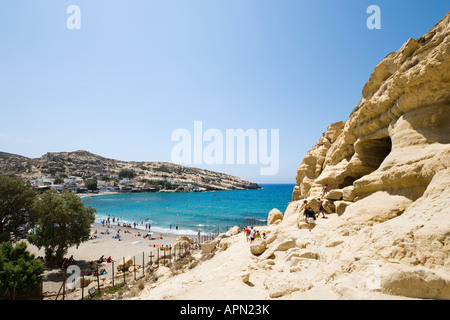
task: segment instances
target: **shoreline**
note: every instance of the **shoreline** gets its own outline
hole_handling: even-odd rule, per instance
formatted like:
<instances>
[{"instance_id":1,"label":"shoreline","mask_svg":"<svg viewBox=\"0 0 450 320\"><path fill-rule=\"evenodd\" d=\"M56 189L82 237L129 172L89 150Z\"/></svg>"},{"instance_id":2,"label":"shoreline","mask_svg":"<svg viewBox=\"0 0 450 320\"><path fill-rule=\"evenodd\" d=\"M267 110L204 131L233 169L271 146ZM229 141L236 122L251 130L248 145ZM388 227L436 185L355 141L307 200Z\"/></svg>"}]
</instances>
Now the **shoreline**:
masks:
<instances>
[{"instance_id":1,"label":"shoreline","mask_svg":"<svg viewBox=\"0 0 450 320\"><path fill-rule=\"evenodd\" d=\"M259 188L255 188L233 189L213 189L209 190L205 189L206 190L187 191L165 190L163 189L159 191L155 192L135 192L138 193L199 193L210 192L231 191L254 190L260 190L264 188L260 185L259 184ZM129 192L109 191L103 191L105 192L91 193L75 193L81 198L100 196L106 195L123 194L132 193L134 192ZM296 185L292 183L272 183L269 185L292 185Z\"/></svg>"},{"instance_id":2,"label":"shoreline","mask_svg":"<svg viewBox=\"0 0 450 320\"><path fill-rule=\"evenodd\" d=\"M67 252L66 257L73 256L76 261L94 261L99 259L102 255L107 259L110 255L113 260L118 260L124 257L132 256L138 254L142 254L143 251L148 252L160 246L173 246L177 237L182 236L186 236L194 240L198 237L183 233L168 233L154 232L152 239L144 238L148 231L137 228L112 225L106 227L96 221L91 226L91 239L80 244L78 248L75 246L70 247ZM21 240L27 242L28 250L37 256L44 256L44 248L39 249L35 246L31 244L26 240ZM119 230L120 240L114 238Z\"/></svg>"},{"instance_id":3,"label":"shoreline","mask_svg":"<svg viewBox=\"0 0 450 320\"><path fill-rule=\"evenodd\" d=\"M84 270L88 268L90 262L95 262L103 256L105 260L110 256L115 263L113 264L106 262L99 264L99 268L105 269L106 274L101 276L102 282L107 281L111 281L113 271L116 277L118 273L116 266L121 260L135 257L136 265L142 265L143 258L146 264L152 255L153 262L158 255L159 247L173 246L178 236L187 236L182 233L170 234L155 232L152 239L143 238L148 232L137 228L132 228L114 225L106 227L96 221L91 226L91 238L85 242L81 243L78 247L74 246L70 247L64 257L67 258L73 256L75 262L71 265L79 266L80 270ZM46 294L57 294L63 281L62 268L54 267L47 267L44 272L43 291ZM24 239L23 241L27 243L27 250L31 253L37 257L45 257L44 248L39 249ZM81 297L81 290L77 290L73 293L70 293L70 299L76 299ZM114 237L120 228L120 241ZM191 239L195 241L197 237L186 235ZM137 236L139 232L142 236ZM94 233L97 237L93 237Z\"/></svg>"},{"instance_id":4,"label":"shoreline","mask_svg":"<svg viewBox=\"0 0 450 320\"><path fill-rule=\"evenodd\" d=\"M121 194L121 192L101 192L97 193L76 193L76 195L77 195L81 198L93 197L100 196L108 195Z\"/></svg>"}]
</instances>

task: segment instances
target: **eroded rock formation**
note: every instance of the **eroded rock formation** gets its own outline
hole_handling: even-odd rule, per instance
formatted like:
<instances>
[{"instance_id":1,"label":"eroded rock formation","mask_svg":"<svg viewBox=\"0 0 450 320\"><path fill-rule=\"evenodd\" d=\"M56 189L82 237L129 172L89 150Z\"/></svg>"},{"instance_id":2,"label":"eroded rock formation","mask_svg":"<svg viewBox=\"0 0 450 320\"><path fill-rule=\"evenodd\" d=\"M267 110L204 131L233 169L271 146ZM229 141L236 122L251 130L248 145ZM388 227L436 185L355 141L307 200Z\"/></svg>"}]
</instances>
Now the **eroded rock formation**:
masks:
<instances>
[{"instance_id":1,"label":"eroded rock formation","mask_svg":"<svg viewBox=\"0 0 450 320\"><path fill-rule=\"evenodd\" d=\"M382 190L391 195L400 195L414 201L421 197L435 174L450 166L450 46L449 28L450 18L448 14L435 27L424 36L416 40L410 38L398 52L391 53L376 66L368 82L364 87L361 100L345 123L339 122L331 125L313 148L306 155L297 171L296 184L293 193L293 201L321 195L322 186L327 184L329 190L342 190L344 201L357 201Z\"/></svg>"},{"instance_id":2,"label":"eroded rock formation","mask_svg":"<svg viewBox=\"0 0 450 320\"><path fill-rule=\"evenodd\" d=\"M351 288L358 275L367 274L367 265L376 265L380 283L377 287L381 292L419 298L429 298L450 299L450 51L450 12L430 31L416 40L410 39L396 52L390 54L376 66L362 93L362 99L346 121L332 124L305 157L298 169L292 200L285 213L281 227L294 232L292 225L302 226L301 216L303 199L313 201L322 196L322 188L326 183L329 191L325 196L324 208L329 213L337 213L340 218L329 222L320 223L316 231L315 247L335 247L333 279L343 272L342 267L350 262L352 269L346 280L339 280L335 288Z\"/></svg>"}]
</instances>

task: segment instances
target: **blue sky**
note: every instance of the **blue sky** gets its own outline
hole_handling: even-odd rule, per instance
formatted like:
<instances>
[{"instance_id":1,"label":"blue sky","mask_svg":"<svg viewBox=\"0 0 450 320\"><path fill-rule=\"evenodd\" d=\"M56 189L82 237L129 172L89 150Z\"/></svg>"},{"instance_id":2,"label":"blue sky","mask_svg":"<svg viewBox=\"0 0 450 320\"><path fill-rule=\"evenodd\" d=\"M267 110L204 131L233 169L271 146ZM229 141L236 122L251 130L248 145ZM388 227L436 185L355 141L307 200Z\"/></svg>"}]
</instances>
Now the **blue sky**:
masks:
<instances>
[{"instance_id":1,"label":"blue sky","mask_svg":"<svg viewBox=\"0 0 450 320\"><path fill-rule=\"evenodd\" d=\"M170 137L175 129L184 128L193 132L194 121L202 121L203 129L214 128L223 132L227 129L279 129L279 169L276 175L262 176L260 172L261 164L199 165L195 166L236 175L261 183L294 183L297 168L306 153L318 140L329 124L338 121L345 121L360 99L362 89L376 65L389 53L397 50L410 38L420 37L435 25L450 9L449 0L412 1L362 0L182 0L162 1L140 0L69 0L13 0L0 2L0 151L38 158L47 152L86 150L106 157L129 161L171 161L171 151L175 144ZM376 4L381 8L381 30L370 30L366 27L367 7ZM81 30L69 30L66 25L68 5L77 4L81 11Z\"/></svg>"}]
</instances>

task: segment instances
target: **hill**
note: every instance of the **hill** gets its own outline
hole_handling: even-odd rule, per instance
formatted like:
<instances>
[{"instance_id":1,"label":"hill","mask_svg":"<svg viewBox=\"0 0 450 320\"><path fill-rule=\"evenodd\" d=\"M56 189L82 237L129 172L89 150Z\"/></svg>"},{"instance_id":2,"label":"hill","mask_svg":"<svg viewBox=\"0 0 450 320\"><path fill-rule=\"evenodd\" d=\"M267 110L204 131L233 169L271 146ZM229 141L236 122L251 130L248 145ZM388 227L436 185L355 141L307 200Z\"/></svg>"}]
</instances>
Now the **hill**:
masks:
<instances>
[{"instance_id":1,"label":"hill","mask_svg":"<svg viewBox=\"0 0 450 320\"><path fill-rule=\"evenodd\" d=\"M226 174L164 162L130 162L110 159L82 150L70 152L48 153L39 158L33 159L0 151L0 174L19 176L24 179L35 182L47 176L49 182L59 178L63 180L71 177L79 180L96 179L100 185L111 187L115 186L128 187L146 187L163 186L167 189L190 186L192 190L225 190L256 189L261 187L256 183ZM124 176L131 176L122 173L132 171L131 180L123 182Z\"/></svg>"}]
</instances>

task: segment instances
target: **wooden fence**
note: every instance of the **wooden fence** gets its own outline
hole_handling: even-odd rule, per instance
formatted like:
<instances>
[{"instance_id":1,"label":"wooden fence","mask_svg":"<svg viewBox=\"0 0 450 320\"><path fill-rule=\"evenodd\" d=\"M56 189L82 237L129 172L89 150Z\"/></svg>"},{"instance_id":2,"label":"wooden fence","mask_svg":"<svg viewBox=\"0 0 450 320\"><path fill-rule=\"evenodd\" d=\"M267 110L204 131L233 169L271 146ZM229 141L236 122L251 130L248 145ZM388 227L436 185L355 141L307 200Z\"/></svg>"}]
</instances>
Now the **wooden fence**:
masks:
<instances>
[{"instance_id":1,"label":"wooden fence","mask_svg":"<svg viewBox=\"0 0 450 320\"><path fill-rule=\"evenodd\" d=\"M112 287L118 284L124 284L129 281L142 279L147 274L153 272L162 265L167 266L191 254L193 250L200 249L201 244L212 240L220 234L220 229L218 228L207 234L200 234L196 237L191 238L190 245L173 247L168 245L164 247L155 247L149 252L142 252L142 255L132 257L132 262L126 261L125 257L109 263L97 263L89 275L81 270L80 274L75 277L81 284L77 289L69 289L71 282L70 281L74 279L74 275L69 273L67 269L61 269L60 274L61 282L58 292L45 292L42 283L32 288L21 289L11 288L4 292L0 292L0 300L4 299L9 300L41 299L64 300L73 297L72 293L78 290L81 292L81 299L98 294L109 286L104 284L106 279L109 280ZM267 220L255 218L246 218L239 226L241 231L247 226L259 226L267 224ZM120 268L124 271L118 271L117 266L121 263L124 265L128 264L128 268ZM87 282L96 284L88 289L85 285ZM131 266L133 271L127 271ZM230 230L227 226L225 231Z\"/></svg>"}]
</instances>

